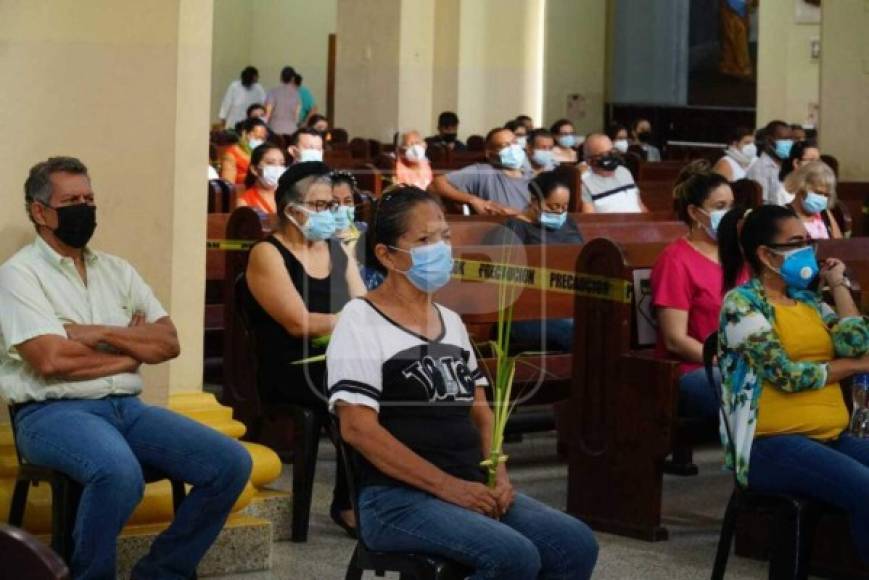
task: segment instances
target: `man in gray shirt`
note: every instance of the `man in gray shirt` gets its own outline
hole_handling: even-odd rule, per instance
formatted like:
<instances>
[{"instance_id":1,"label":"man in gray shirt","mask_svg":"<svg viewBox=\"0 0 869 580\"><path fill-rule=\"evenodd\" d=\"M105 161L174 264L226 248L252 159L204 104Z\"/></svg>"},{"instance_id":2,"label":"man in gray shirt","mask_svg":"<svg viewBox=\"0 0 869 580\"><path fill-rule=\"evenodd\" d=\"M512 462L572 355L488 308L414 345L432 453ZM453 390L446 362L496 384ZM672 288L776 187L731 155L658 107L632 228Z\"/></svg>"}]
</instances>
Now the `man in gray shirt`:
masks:
<instances>
[{"instance_id":1,"label":"man in gray shirt","mask_svg":"<svg viewBox=\"0 0 869 580\"><path fill-rule=\"evenodd\" d=\"M297 121L301 104L297 87L294 83L296 73L292 67L286 66L281 73L281 85L271 89L267 94L265 101L266 113L265 117L272 132L281 135L291 135L297 131Z\"/></svg>"},{"instance_id":2,"label":"man in gray shirt","mask_svg":"<svg viewBox=\"0 0 869 580\"><path fill-rule=\"evenodd\" d=\"M489 132L486 139L486 154L487 162L474 164L453 172L435 177L428 190L438 195L447 202L468 205L476 214L501 215L516 215L525 209L529 203L528 183L533 174L528 171L524 150L518 143L513 132L505 128L497 128Z\"/></svg>"},{"instance_id":3,"label":"man in gray shirt","mask_svg":"<svg viewBox=\"0 0 869 580\"><path fill-rule=\"evenodd\" d=\"M777 195L782 185L779 176L782 162L789 157L790 148L793 144L790 127L782 121L774 120L767 124L764 131L766 138L762 146L762 153L758 160L748 169L747 178L756 182L761 186L763 193L763 200L765 204L775 204L777 200Z\"/></svg>"}]
</instances>

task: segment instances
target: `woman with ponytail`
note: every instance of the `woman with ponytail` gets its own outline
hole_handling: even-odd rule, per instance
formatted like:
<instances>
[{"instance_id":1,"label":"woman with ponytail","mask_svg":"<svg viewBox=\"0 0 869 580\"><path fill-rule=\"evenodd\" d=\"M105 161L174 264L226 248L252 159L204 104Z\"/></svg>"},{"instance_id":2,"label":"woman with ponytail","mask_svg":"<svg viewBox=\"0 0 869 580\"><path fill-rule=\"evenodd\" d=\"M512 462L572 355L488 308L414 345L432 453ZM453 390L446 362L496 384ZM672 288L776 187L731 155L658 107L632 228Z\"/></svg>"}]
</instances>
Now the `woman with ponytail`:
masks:
<instances>
[{"instance_id":1,"label":"woman with ponytail","mask_svg":"<svg viewBox=\"0 0 869 580\"><path fill-rule=\"evenodd\" d=\"M707 161L693 163L684 169L677 180L674 192L680 218L689 225L689 233L671 244L662 252L653 269L651 276L652 298L659 324L657 354L663 358L675 358L681 361L680 398L680 415L715 419L718 415L718 404L708 385L702 363L702 344L709 335L717 331L722 295L722 273L718 257L717 228L722 217L733 205L733 194L725 177L711 171Z\"/></svg>"},{"instance_id":2,"label":"woman with ponytail","mask_svg":"<svg viewBox=\"0 0 869 580\"><path fill-rule=\"evenodd\" d=\"M830 257L818 265L813 243L802 222L789 207L765 206L752 211L733 210L724 217L719 228L719 247L725 287L732 288L747 263L753 277L748 282L731 290L724 298L719 331L719 363L722 375L724 414L733 438L726 461L742 485L761 492L784 493L814 498L839 507L851 515L854 540L863 559L869 558L869 502L865 502L869 481L869 441L848 434L849 417L839 383L853 375L869 372L869 326L853 302L842 261ZM816 278L830 290L835 308L826 305L812 288Z\"/></svg>"}]
</instances>

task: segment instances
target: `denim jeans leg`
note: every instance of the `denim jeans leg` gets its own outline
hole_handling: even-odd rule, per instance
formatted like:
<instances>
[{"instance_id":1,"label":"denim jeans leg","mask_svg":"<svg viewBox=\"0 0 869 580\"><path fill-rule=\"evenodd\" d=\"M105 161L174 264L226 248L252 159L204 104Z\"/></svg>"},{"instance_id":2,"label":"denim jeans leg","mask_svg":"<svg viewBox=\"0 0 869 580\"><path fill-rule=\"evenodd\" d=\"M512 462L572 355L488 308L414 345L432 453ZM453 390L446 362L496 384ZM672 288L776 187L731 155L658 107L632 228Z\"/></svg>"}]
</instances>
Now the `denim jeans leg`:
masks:
<instances>
[{"instance_id":1,"label":"denim jeans leg","mask_svg":"<svg viewBox=\"0 0 869 580\"><path fill-rule=\"evenodd\" d=\"M704 368L699 368L682 375L679 382L680 394L680 414L687 417L714 419L718 417L720 408L712 387L709 383ZM717 368L713 369L715 381L720 387L721 381L720 372Z\"/></svg>"},{"instance_id":2,"label":"denim jeans leg","mask_svg":"<svg viewBox=\"0 0 869 580\"><path fill-rule=\"evenodd\" d=\"M846 434L837 442L825 444L797 434L759 438L754 441L751 454L749 476L749 488L761 491L797 494L823 501L849 512L859 555L865 559L869 556L869 505L866 500L869 487L869 468L866 464L869 459L869 441L855 439Z\"/></svg>"},{"instance_id":3,"label":"denim jeans leg","mask_svg":"<svg viewBox=\"0 0 869 580\"><path fill-rule=\"evenodd\" d=\"M196 567L221 530L235 502L249 479L252 465L250 455L241 444L211 428L160 407L148 406L137 399L129 399L122 408L127 441L143 466L150 467L193 486L169 528L154 541L148 554L134 568L133 577L151 580L187 579L192 575Z\"/></svg>"},{"instance_id":4,"label":"denim jeans leg","mask_svg":"<svg viewBox=\"0 0 869 580\"><path fill-rule=\"evenodd\" d=\"M73 537L72 576L78 580L114 578L116 573L116 548L118 535L142 497L144 486L142 471L138 461L118 429L110 402L106 400L68 400L46 403L24 409L17 419L17 443L22 454L28 461L57 469L84 486L77 514Z\"/></svg>"},{"instance_id":5,"label":"denim jeans leg","mask_svg":"<svg viewBox=\"0 0 869 580\"><path fill-rule=\"evenodd\" d=\"M590 578L597 560L599 548L593 532L586 524L570 515L559 511L521 493L517 493L514 503L504 516L501 521L527 538L537 547L541 557L542 567L539 576L540 580L586 580Z\"/></svg>"},{"instance_id":6,"label":"denim jeans leg","mask_svg":"<svg viewBox=\"0 0 869 580\"><path fill-rule=\"evenodd\" d=\"M532 541L510 527L496 520L439 499L419 490L396 486L364 487L360 494L359 503L363 539L367 547L375 550L424 553L451 559L475 569L472 580L525 580L537 578L541 568L540 554Z\"/></svg>"}]
</instances>

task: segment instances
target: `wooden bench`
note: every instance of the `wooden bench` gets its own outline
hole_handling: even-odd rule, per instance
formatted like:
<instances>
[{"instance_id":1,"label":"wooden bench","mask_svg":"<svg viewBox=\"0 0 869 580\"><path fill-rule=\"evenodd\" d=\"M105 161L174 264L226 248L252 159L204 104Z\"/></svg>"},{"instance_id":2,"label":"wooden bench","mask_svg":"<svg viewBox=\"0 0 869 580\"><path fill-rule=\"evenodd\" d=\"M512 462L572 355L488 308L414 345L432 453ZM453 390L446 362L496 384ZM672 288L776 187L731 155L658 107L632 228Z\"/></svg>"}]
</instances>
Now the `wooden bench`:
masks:
<instances>
[{"instance_id":1,"label":"wooden bench","mask_svg":"<svg viewBox=\"0 0 869 580\"><path fill-rule=\"evenodd\" d=\"M837 195L841 204L847 208L852 220L852 237L865 236L869 236L869 216L865 213L869 207L869 182L841 182L837 184Z\"/></svg>"}]
</instances>

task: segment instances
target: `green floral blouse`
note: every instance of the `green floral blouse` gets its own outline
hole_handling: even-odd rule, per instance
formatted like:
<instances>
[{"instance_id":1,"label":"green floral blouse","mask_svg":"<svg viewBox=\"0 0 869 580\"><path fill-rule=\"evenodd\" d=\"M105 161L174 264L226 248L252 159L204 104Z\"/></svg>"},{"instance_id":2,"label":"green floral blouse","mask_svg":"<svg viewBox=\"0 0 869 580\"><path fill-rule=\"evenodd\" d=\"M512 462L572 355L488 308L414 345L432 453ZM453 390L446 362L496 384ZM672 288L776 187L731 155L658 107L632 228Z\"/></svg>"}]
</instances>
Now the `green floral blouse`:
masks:
<instances>
[{"instance_id":1,"label":"green floral blouse","mask_svg":"<svg viewBox=\"0 0 869 580\"><path fill-rule=\"evenodd\" d=\"M727 467L735 470L740 485L747 486L750 456L756 425L759 399L765 382L788 393L821 388L827 384L828 364L790 360L774 330L774 307L767 301L761 282L755 277L746 283L732 290L725 296L721 310L719 337L719 363L722 373L722 393L724 413L734 440L729 442L723 422L721 428ZM869 352L869 325L863 317L850 317L839 319L832 308L820 300L814 292L789 290L789 297L815 307L831 333L837 357L859 357Z\"/></svg>"}]
</instances>

